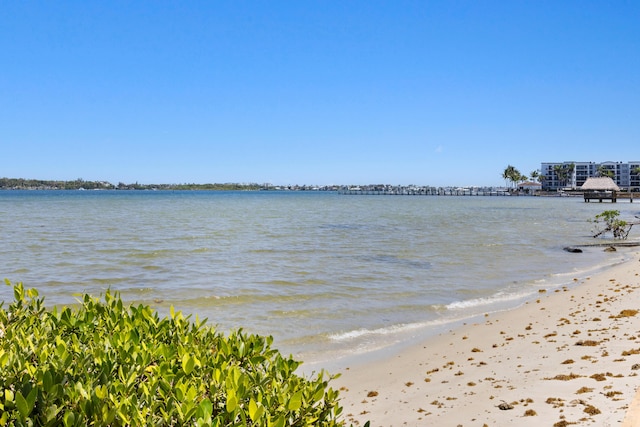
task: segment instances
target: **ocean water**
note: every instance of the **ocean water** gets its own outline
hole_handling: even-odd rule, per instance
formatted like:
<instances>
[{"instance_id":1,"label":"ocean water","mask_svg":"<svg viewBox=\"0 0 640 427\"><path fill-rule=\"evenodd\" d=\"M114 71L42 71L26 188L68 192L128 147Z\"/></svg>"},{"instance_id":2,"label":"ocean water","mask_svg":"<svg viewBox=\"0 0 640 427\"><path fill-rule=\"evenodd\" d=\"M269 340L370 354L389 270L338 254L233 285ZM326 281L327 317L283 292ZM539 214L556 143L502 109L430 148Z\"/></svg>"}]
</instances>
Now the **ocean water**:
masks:
<instances>
[{"instance_id":1,"label":"ocean water","mask_svg":"<svg viewBox=\"0 0 640 427\"><path fill-rule=\"evenodd\" d=\"M626 252L605 253L601 248L586 248L584 254L569 254L562 247L604 241L591 238L589 219L613 205L584 202L579 198L398 196L351 196L322 192L242 192L0 191L0 277L38 289L48 305L73 304L82 292L98 296L110 288L129 302L149 304L165 316L171 307L202 319L224 332L241 327L247 332L274 335L276 348L312 364L321 364L414 340L455 322L485 313L516 306L546 290L572 285L578 279L623 260ZM625 202L614 205L625 218L640 214L640 205ZM11 301L12 288L0 285L0 300Z\"/></svg>"}]
</instances>

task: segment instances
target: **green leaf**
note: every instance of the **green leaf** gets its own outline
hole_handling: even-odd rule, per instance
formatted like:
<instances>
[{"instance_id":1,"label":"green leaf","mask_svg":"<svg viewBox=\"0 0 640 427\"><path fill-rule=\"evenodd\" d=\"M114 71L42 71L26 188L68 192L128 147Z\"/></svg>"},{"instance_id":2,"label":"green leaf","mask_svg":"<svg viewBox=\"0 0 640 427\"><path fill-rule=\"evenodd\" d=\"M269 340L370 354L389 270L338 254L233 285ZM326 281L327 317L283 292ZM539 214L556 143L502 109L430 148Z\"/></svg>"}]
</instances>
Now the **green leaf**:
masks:
<instances>
[{"instance_id":1,"label":"green leaf","mask_svg":"<svg viewBox=\"0 0 640 427\"><path fill-rule=\"evenodd\" d=\"M289 401L288 405L288 409L292 411L296 411L299 410L302 404L302 390L300 390L294 394Z\"/></svg>"},{"instance_id":2,"label":"green leaf","mask_svg":"<svg viewBox=\"0 0 640 427\"><path fill-rule=\"evenodd\" d=\"M227 391L227 395L226 408L227 412L232 413L236 410L238 402L235 392L233 390L229 390Z\"/></svg>"},{"instance_id":3,"label":"green leaf","mask_svg":"<svg viewBox=\"0 0 640 427\"><path fill-rule=\"evenodd\" d=\"M186 375L189 375L193 370L195 366L195 358L189 354L185 354L182 359L182 368Z\"/></svg>"},{"instance_id":4,"label":"green leaf","mask_svg":"<svg viewBox=\"0 0 640 427\"><path fill-rule=\"evenodd\" d=\"M35 405L35 402L38 395L38 388L34 387L29 393L26 398L26 400L28 408L28 412L27 416L31 413Z\"/></svg>"},{"instance_id":5,"label":"green leaf","mask_svg":"<svg viewBox=\"0 0 640 427\"><path fill-rule=\"evenodd\" d=\"M106 398L107 396L107 387L104 385L100 386L97 386L95 389L95 393L98 398L102 400Z\"/></svg>"},{"instance_id":6,"label":"green leaf","mask_svg":"<svg viewBox=\"0 0 640 427\"><path fill-rule=\"evenodd\" d=\"M197 391L195 387L193 386L191 386L187 391L186 396L186 400L189 401L193 401L195 400L197 395Z\"/></svg>"},{"instance_id":7,"label":"green leaf","mask_svg":"<svg viewBox=\"0 0 640 427\"><path fill-rule=\"evenodd\" d=\"M252 421L256 422L261 418L264 413L264 408L262 404L258 403L252 398L249 403L249 415Z\"/></svg>"},{"instance_id":8,"label":"green leaf","mask_svg":"<svg viewBox=\"0 0 640 427\"><path fill-rule=\"evenodd\" d=\"M199 417L205 419L203 420L208 420L211 418L213 411L213 406L211 401L207 398L206 398L201 401L201 402L198 408L199 412Z\"/></svg>"},{"instance_id":9,"label":"green leaf","mask_svg":"<svg viewBox=\"0 0 640 427\"><path fill-rule=\"evenodd\" d=\"M53 378L52 374L48 369L43 375L43 386L45 393L49 393L53 386Z\"/></svg>"},{"instance_id":10,"label":"green leaf","mask_svg":"<svg viewBox=\"0 0 640 427\"><path fill-rule=\"evenodd\" d=\"M18 283L18 284L14 286L14 297L16 301L22 301L24 298L24 290L23 285L22 283Z\"/></svg>"},{"instance_id":11,"label":"green leaf","mask_svg":"<svg viewBox=\"0 0 640 427\"><path fill-rule=\"evenodd\" d=\"M186 390L186 385L182 383L181 383L174 385L174 392L177 399L177 400L181 402L185 400Z\"/></svg>"},{"instance_id":12,"label":"green leaf","mask_svg":"<svg viewBox=\"0 0 640 427\"><path fill-rule=\"evenodd\" d=\"M66 427L70 427L74 426L76 417L75 416L74 412L70 411L68 411L64 414L63 418L64 426Z\"/></svg>"},{"instance_id":13,"label":"green leaf","mask_svg":"<svg viewBox=\"0 0 640 427\"><path fill-rule=\"evenodd\" d=\"M271 427L284 427L285 425L285 418L284 416L280 416L278 419L273 422L269 422L268 426L269 425Z\"/></svg>"},{"instance_id":14,"label":"green leaf","mask_svg":"<svg viewBox=\"0 0 640 427\"><path fill-rule=\"evenodd\" d=\"M23 418L27 417L31 411L26 400L22 395L20 391L15 392L15 403L18 410Z\"/></svg>"},{"instance_id":15,"label":"green leaf","mask_svg":"<svg viewBox=\"0 0 640 427\"><path fill-rule=\"evenodd\" d=\"M47 407L45 411L45 421L48 423L55 419L60 411L61 409L56 405L52 405L48 407Z\"/></svg>"}]
</instances>

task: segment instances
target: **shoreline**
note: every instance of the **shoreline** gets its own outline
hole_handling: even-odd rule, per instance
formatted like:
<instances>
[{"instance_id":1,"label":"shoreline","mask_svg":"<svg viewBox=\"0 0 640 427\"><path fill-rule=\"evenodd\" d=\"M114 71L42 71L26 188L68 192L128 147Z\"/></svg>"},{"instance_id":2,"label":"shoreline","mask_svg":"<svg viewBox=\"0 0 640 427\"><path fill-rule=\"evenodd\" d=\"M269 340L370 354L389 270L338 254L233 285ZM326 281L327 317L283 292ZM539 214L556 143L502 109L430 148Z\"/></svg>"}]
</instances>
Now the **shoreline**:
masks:
<instances>
[{"instance_id":1,"label":"shoreline","mask_svg":"<svg viewBox=\"0 0 640 427\"><path fill-rule=\"evenodd\" d=\"M634 324L640 316L640 252L633 248L628 255L629 260L582 279L575 279L575 285L546 292L541 290L537 299L510 310L489 314L402 349L399 353L389 354L358 361L336 372L342 375L332 383L334 388L340 389L345 421L359 426L370 420L372 426L476 425L481 426L556 426L596 424L600 426L619 425L624 420L640 382L640 326Z\"/></svg>"},{"instance_id":2,"label":"shoreline","mask_svg":"<svg viewBox=\"0 0 640 427\"><path fill-rule=\"evenodd\" d=\"M398 328L392 327L364 331L363 335L378 335L383 336L389 333L388 341L382 345L380 337L365 344L365 348L360 348L361 342L355 342L355 346L359 350L353 351L354 342L349 343L352 349L326 353L302 353L294 355L305 362L299 367L301 373L309 375L322 369L332 374L342 372L346 367L386 360L416 346L416 343L427 342L443 334L462 328L467 324L482 321L487 314L492 316L518 309L539 297L540 291L549 292L567 288L572 289L578 286L580 281L608 271L631 260L635 255L629 247L640 246L640 242L633 241L626 243L602 243L577 245L574 247L583 247L593 249L603 247L616 246L625 248L617 253L622 257L582 270L556 274L540 279L524 281L525 286L532 286L532 282L541 282L520 295L508 295L505 299L490 297L480 297L476 299L458 301L448 304L464 306L456 309L459 313L451 313L447 316L415 323L403 324ZM380 333L380 329L389 330L395 329L397 331ZM462 315L461 310L472 311ZM483 302L477 304L473 302L478 300Z\"/></svg>"}]
</instances>

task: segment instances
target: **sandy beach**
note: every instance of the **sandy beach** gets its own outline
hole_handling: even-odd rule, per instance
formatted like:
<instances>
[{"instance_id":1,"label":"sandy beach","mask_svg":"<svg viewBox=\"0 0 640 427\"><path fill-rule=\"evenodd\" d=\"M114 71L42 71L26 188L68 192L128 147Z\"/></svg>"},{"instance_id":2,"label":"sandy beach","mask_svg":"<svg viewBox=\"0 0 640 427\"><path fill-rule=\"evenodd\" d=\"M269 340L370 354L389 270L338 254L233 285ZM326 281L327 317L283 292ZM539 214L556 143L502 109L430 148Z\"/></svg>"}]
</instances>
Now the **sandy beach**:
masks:
<instances>
[{"instance_id":1,"label":"sandy beach","mask_svg":"<svg viewBox=\"0 0 640 427\"><path fill-rule=\"evenodd\" d=\"M346 424L362 425L369 420L372 427L385 426L558 426L579 425L632 427L640 425L640 399L634 400L640 379L640 252L633 249L631 260L584 279L575 279L572 285L561 289L541 291L536 299L510 311L490 314L395 354L367 363L345 368L332 386L340 388Z\"/></svg>"}]
</instances>

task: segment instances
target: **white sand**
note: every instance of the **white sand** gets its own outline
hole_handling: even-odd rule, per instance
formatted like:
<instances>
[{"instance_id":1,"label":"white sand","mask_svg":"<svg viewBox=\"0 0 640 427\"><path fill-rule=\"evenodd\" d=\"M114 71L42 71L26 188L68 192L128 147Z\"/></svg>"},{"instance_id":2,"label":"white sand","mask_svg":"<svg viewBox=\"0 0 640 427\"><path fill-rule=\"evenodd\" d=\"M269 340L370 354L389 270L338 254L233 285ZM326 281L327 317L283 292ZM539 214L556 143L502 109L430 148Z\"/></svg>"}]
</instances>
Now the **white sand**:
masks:
<instances>
[{"instance_id":1,"label":"white sand","mask_svg":"<svg viewBox=\"0 0 640 427\"><path fill-rule=\"evenodd\" d=\"M372 426L550 426L579 425L628 427L640 424L636 410L627 411L630 406L640 408L640 399L631 405L640 382L640 315L634 311L640 309L640 254L634 251L633 260L581 281L573 288L539 293L539 298L511 311L486 316L480 323L466 325L385 359L344 369L331 386L340 388L345 421L359 426L370 420ZM513 409L499 409L501 404Z\"/></svg>"}]
</instances>

